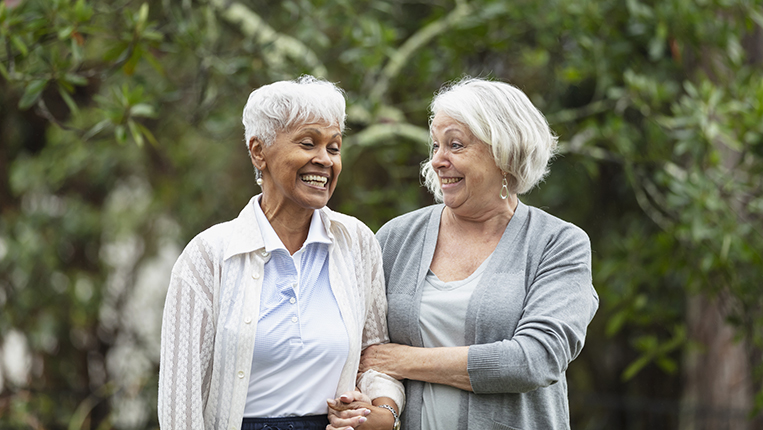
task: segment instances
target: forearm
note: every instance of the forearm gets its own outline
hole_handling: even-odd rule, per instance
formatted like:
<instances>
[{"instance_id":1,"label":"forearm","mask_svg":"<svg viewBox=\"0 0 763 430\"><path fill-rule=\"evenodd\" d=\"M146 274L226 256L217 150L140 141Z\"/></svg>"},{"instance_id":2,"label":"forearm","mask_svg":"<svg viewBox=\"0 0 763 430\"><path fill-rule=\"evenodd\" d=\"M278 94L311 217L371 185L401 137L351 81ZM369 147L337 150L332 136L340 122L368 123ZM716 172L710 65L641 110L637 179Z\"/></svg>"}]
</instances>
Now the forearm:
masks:
<instances>
[{"instance_id":1,"label":"forearm","mask_svg":"<svg viewBox=\"0 0 763 430\"><path fill-rule=\"evenodd\" d=\"M468 391L472 391L468 370L468 358L469 346L457 347L422 348L396 344L373 345L363 352L361 360L361 371L373 369L391 376L396 379L408 379L447 385Z\"/></svg>"},{"instance_id":2,"label":"forearm","mask_svg":"<svg viewBox=\"0 0 763 430\"><path fill-rule=\"evenodd\" d=\"M406 359L402 361L401 366L402 375L405 379L409 379L452 386L467 391L473 391L468 372L468 346L458 347L424 348L410 347L406 348Z\"/></svg>"}]
</instances>

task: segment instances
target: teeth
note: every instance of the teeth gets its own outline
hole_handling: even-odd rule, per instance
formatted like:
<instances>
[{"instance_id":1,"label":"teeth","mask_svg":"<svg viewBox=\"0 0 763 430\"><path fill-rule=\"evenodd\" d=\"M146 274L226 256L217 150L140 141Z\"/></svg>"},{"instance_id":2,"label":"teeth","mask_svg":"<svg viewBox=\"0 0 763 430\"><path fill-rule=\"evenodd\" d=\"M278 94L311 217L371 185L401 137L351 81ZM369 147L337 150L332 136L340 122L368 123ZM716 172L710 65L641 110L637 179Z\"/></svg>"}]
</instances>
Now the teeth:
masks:
<instances>
[{"instance_id":1,"label":"teeth","mask_svg":"<svg viewBox=\"0 0 763 430\"><path fill-rule=\"evenodd\" d=\"M462 179L460 178L441 178L442 185L443 184L450 184L458 182Z\"/></svg>"},{"instance_id":2,"label":"teeth","mask_svg":"<svg viewBox=\"0 0 763 430\"><path fill-rule=\"evenodd\" d=\"M313 175L307 174L309 175L303 175L301 178L302 181L308 183L313 184L311 185L325 186L328 180L328 178L321 176L317 175Z\"/></svg>"}]
</instances>

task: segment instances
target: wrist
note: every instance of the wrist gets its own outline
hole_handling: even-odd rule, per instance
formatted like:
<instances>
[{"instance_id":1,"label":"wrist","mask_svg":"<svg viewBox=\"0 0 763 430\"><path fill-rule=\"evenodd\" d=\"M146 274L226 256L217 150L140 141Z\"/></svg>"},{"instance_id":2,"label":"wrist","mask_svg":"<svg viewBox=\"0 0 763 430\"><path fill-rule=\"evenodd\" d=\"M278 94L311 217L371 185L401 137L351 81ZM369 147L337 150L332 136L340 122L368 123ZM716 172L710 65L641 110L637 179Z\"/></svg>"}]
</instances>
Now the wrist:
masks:
<instances>
[{"instance_id":1,"label":"wrist","mask_svg":"<svg viewBox=\"0 0 763 430\"><path fill-rule=\"evenodd\" d=\"M392 414L394 420L392 425L392 429L395 430L399 430L400 428L400 422L398 414L396 410L392 406L385 404L379 404L381 405L377 405L377 407L382 408L388 411Z\"/></svg>"}]
</instances>

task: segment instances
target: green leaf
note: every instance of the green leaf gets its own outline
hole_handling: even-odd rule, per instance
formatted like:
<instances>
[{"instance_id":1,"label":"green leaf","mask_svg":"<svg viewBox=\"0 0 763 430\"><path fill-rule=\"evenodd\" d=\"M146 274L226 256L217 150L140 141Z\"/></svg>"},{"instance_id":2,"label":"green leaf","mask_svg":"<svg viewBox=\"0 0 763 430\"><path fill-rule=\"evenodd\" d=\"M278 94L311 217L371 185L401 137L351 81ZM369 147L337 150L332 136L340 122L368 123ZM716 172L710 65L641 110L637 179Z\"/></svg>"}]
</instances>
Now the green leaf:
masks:
<instances>
[{"instance_id":1,"label":"green leaf","mask_svg":"<svg viewBox=\"0 0 763 430\"><path fill-rule=\"evenodd\" d=\"M114 133L118 143L123 144L126 140L127 136L126 134L126 130L124 126L120 124L120 125L115 126L115 128Z\"/></svg>"},{"instance_id":2,"label":"green leaf","mask_svg":"<svg viewBox=\"0 0 763 430\"><path fill-rule=\"evenodd\" d=\"M144 143L143 136L140 129L137 125L136 122L131 119L127 121L129 129L134 141L136 142L137 146L142 147Z\"/></svg>"},{"instance_id":3,"label":"green leaf","mask_svg":"<svg viewBox=\"0 0 763 430\"><path fill-rule=\"evenodd\" d=\"M130 108L130 115L138 117L148 117L152 118L156 116L155 110L151 105L144 103L140 103L135 105Z\"/></svg>"},{"instance_id":4,"label":"green leaf","mask_svg":"<svg viewBox=\"0 0 763 430\"><path fill-rule=\"evenodd\" d=\"M72 33L74 30L74 26L70 25L58 31L58 39L60 40L64 40L70 37Z\"/></svg>"},{"instance_id":5,"label":"green leaf","mask_svg":"<svg viewBox=\"0 0 763 430\"><path fill-rule=\"evenodd\" d=\"M47 80L33 80L26 86L25 91L20 100L18 105L20 110L25 110L27 109L36 103L46 86L48 82Z\"/></svg>"},{"instance_id":6,"label":"green leaf","mask_svg":"<svg viewBox=\"0 0 763 430\"><path fill-rule=\"evenodd\" d=\"M107 127L112 124L111 120L107 118L99 122L94 126L83 136L83 140L88 140L102 131Z\"/></svg>"},{"instance_id":7,"label":"green leaf","mask_svg":"<svg viewBox=\"0 0 763 430\"><path fill-rule=\"evenodd\" d=\"M69 108L72 113L77 114L80 112L76 103L69 94L65 87L59 83L58 87L59 93L62 98Z\"/></svg>"},{"instance_id":8,"label":"green leaf","mask_svg":"<svg viewBox=\"0 0 763 430\"><path fill-rule=\"evenodd\" d=\"M90 20L93 14L93 10L91 6L85 4L84 0L78 0L75 5L74 11L77 21L82 22L86 22Z\"/></svg>"},{"instance_id":9,"label":"green leaf","mask_svg":"<svg viewBox=\"0 0 763 430\"><path fill-rule=\"evenodd\" d=\"M26 57L28 54L28 49L26 45L21 38L15 35L11 34L10 37L11 42L19 51L22 55L22 56Z\"/></svg>"},{"instance_id":10,"label":"green leaf","mask_svg":"<svg viewBox=\"0 0 763 430\"><path fill-rule=\"evenodd\" d=\"M74 73L66 73L65 78L64 76L65 81L77 86L85 86L89 83L88 82L87 78L81 76Z\"/></svg>"},{"instance_id":11,"label":"green leaf","mask_svg":"<svg viewBox=\"0 0 763 430\"><path fill-rule=\"evenodd\" d=\"M136 123L138 127L143 134L149 141L152 145L156 146L158 145L158 141L148 128L141 124L140 123Z\"/></svg>"}]
</instances>

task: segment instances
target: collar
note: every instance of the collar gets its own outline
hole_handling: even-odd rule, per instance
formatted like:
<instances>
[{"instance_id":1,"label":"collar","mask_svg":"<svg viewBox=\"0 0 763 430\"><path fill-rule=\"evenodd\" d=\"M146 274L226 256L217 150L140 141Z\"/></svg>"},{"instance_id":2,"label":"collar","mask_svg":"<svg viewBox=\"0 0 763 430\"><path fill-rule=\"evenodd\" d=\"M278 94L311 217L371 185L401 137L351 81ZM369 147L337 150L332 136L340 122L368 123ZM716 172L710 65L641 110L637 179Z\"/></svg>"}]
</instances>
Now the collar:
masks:
<instances>
[{"instance_id":1,"label":"collar","mask_svg":"<svg viewBox=\"0 0 763 430\"><path fill-rule=\"evenodd\" d=\"M242 209L237 218L231 221L233 230L223 258L227 260L232 256L266 249L266 244L257 219L256 210L260 210L258 202L262 194L258 194L250 199L247 205ZM318 237L330 243L334 243L334 234L331 229L337 224L341 226L341 222L329 208L325 207L314 212L307 240L311 240L310 235L313 230L319 230ZM267 226L272 230L268 222ZM322 229L316 228L322 225Z\"/></svg>"},{"instance_id":2,"label":"collar","mask_svg":"<svg viewBox=\"0 0 763 430\"><path fill-rule=\"evenodd\" d=\"M260 198L256 198L253 204L256 220L265 246L265 250L270 253L277 249L287 250L265 215L259 203ZM322 222L318 210L315 210L312 215L307 237L301 248L303 250L309 243L331 243L325 226Z\"/></svg>"}]
</instances>

